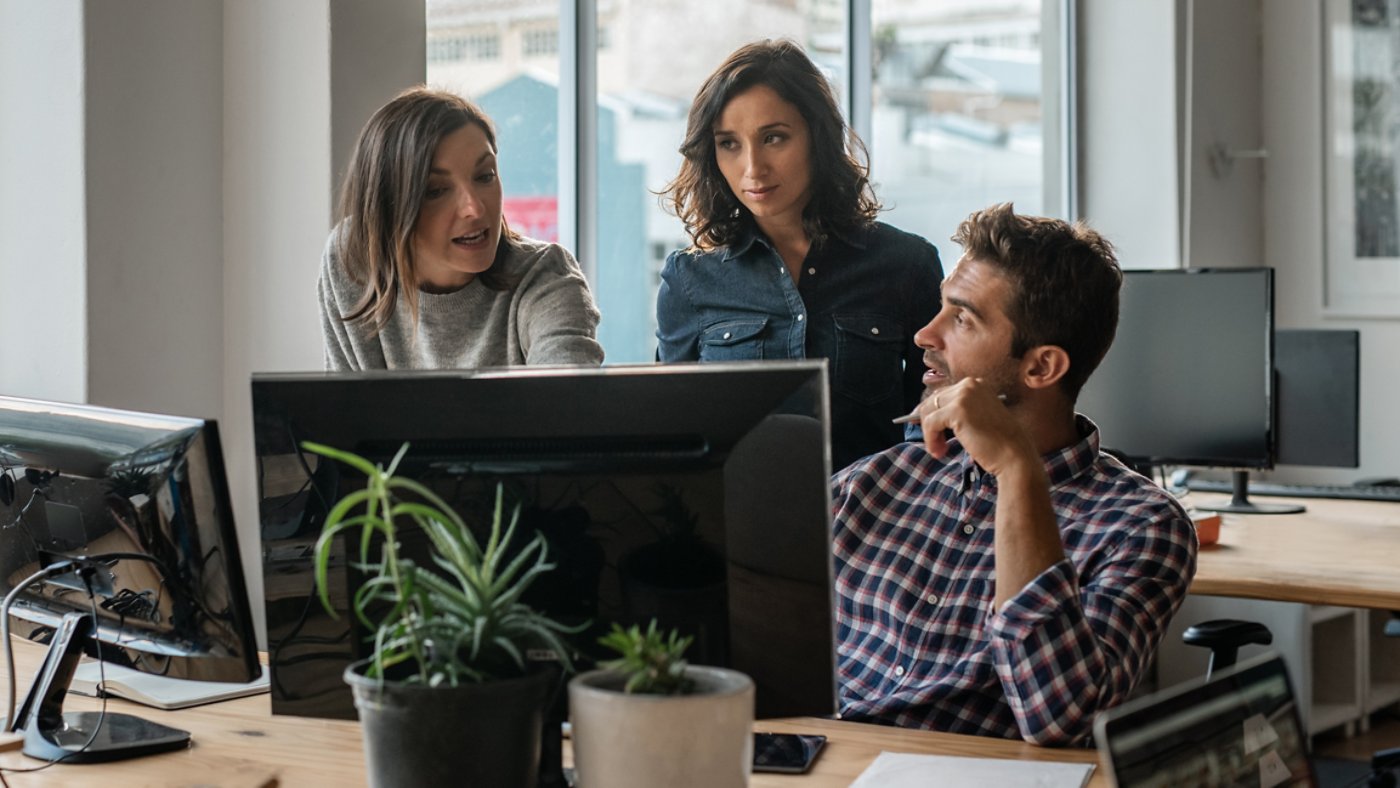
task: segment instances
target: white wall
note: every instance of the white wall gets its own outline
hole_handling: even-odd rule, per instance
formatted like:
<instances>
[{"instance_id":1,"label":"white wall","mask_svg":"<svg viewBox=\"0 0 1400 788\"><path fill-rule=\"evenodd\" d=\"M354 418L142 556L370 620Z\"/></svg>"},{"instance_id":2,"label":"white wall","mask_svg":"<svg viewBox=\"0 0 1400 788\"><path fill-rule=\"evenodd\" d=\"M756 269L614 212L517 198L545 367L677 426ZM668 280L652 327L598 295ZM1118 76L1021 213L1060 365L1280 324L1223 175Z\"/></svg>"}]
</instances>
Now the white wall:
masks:
<instances>
[{"instance_id":1,"label":"white wall","mask_svg":"<svg viewBox=\"0 0 1400 788\"><path fill-rule=\"evenodd\" d=\"M82 402L87 396L87 318L85 202L83 47L82 2L73 0L38 3L27 0L0 0L0 394Z\"/></svg>"},{"instance_id":2,"label":"white wall","mask_svg":"<svg viewBox=\"0 0 1400 788\"><path fill-rule=\"evenodd\" d=\"M315 296L317 261L331 222L329 8L326 2L281 2L277 0L236 0L223 6L223 85L220 117L226 142L222 158L224 214L222 304L226 325L222 351L223 440L244 566L258 631L263 634L260 538L253 455L250 380L252 371L321 369L321 354Z\"/></svg>"},{"instance_id":3,"label":"white wall","mask_svg":"<svg viewBox=\"0 0 1400 788\"><path fill-rule=\"evenodd\" d=\"M320 253L332 222L335 186L356 134L372 111L395 93L424 79L425 9L422 0L129 0L0 0L0 273L0 393L219 418L244 561L258 629L263 629L258 518L253 457L249 379L254 371L321 370L322 358L315 289Z\"/></svg>"},{"instance_id":4,"label":"white wall","mask_svg":"<svg viewBox=\"0 0 1400 788\"><path fill-rule=\"evenodd\" d=\"M1262 149L1260 86L1261 82L1260 0L1185 0L1188 30L1182 41L1188 89L1183 106L1191 134L1185 141L1185 188L1184 263L1191 267L1250 267L1263 265L1262 184L1265 160L1236 155L1225 159L1223 164L1212 164L1211 149L1214 145L1236 154Z\"/></svg>"},{"instance_id":5,"label":"white wall","mask_svg":"<svg viewBox=\"0 0 1400 788\"><path fill-rule=\"evenodd\" d=\"M1276 268L1276 325L1281 328L1356 328L1362 332L1361 468L1341 469L1284 466L1265 476L1284 480L1346 483L1362 476L1400 476L1400 409L1393 404L1400 382L1400 319L1351 319L1323 314L1324 239L1322 10L1318 0L1153 0L1130 3L1082 0L1080 21L1082 214L1117 244L1124 267L1219 266L1267 265ZM1229 174L1219 178L1210 170L1208 147L1217 141L1237 150L1266 149L1267 159L1236 159Z\"/></svg>"},{"instance_id":6,"label":"white wall","mask_svg":"<svg viewBox=\"0 0 1400 788\"><path fill-rule=\"evenodd\" d=\"M1262 92L1263 142L1271 154L1266 164L1263 215L1264 258L1277 269L1278 326L1286 328L1352 328L1361 330L1361 466L1360 470L1282 468L1274 474L1280 478L1301 477L1322 480L1349 481L1359 476L1400 476L1400 408L1396 407L1396 391L1400 389L1400 319L1376 320L1346 319L1326 316L1322 310L1324 261L1323 70L1321 4L1313 0L1268 0L1262 4Z\"/></svg>"},{"instance_id":7,"label":"white wall","mask_svg":"<svg viewBox=\"0 0 1400 788\"><path fill-rule=\"evenodd\" d=\"M221 9L219 0L124 0L120 4L90 0L84 4L85 148L78 160L86 162L87 401L101 405L202 417L222 417L222 226Z\"/></svg>"},{"instance_id":8,"label":"white wall","mask_svg":"<svg viewBox=\"0 0 1400 788\"><path fill-rule=\"evenodd\" d=\"M254 372L321 370L323 363L315 287L321 252L333 221L335 186L356 134L375 108L399 91L425 79L425 8L421 0L345 0L289 3L284 0L231 0L223 5L224 44L222 120L225 138L223 165L224 232L223 305L226 326L223 347L224 444L245 566L255 600L255 615L260 633L263 627L256 479L253 458L250 377Z\"/></svg>"},{"instance_id":9,"label":"white wall","mask_svg":"<svg viewBox=\"0 0 1400 788\"><path fill-rule=\"evenodd\" d=\"M1182 265L1179 171L1177 12L1175 0L1081 0L1079 24L1079 131L1081 215L1114 243L1125 268L1162 268Z\"/></svg>"}]
</instances>

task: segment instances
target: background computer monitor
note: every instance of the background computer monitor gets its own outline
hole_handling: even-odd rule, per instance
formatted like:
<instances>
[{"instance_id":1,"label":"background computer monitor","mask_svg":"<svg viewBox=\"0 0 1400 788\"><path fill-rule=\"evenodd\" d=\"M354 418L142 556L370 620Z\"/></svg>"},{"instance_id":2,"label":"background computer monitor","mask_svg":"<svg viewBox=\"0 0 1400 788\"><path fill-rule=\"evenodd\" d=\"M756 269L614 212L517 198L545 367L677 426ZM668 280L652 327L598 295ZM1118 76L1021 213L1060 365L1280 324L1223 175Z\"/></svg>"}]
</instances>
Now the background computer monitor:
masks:
<instances>
[{"instance_id":1,"label":"background computer monitor","mask_svg":"<svg viewBox=\"0 0 1400 788\"><path fill-rule=\"evenodd\" d=\"M1273 360L1273 270L1268 268L1125 270L1121 294L1119 326L1112 347L1081 393L1076 408L1099 425L1102 446L1122 453L1138 466L1185 465L1265 470L1274 466L1275 413ZM1300 507L1250 504L1246 498L1247 473L1237 469L1235 501L1215 508L1250 513L1300 511Z\"/></svg>"},{"instance_id":2,"label":"background computer monitor","mask_svg":"<svg viewBox=\"0 0 1400 788\"><path fill-rule=\"evenodd\" d=\"M274 713L353 718L350 693L339 677L345 665L368 651L347 615L331 619L313 596L311 552L328 504L364 483L359 474L300 450L301 441L316 441L386 462L405 440L412 445L399 470L429 485L470 522L485 522L498 481L523 505L522 523L544 534L555 570L537 582L526 601L566 623L590 623L589 630L573 638L584 668L604 654L595 641L614 622L644 624L652 618L696 637L688 656L693 663L733 666L754 678L758 716L829 715L836 711L830 534L828 414L824 363L807 361L539 370L254 376L253 399ZM329 579L341 611L358 579L338 559Z\"/></svg>"},{"instance_id":3,"label":"background computer monitor","mask_svg":"<svg viewBox=\"0 0 1400 788\"><path fill-rule=\"evenodd\" d=\"M1275 359L1278 411L1277 463L1302 465L1355 468L1360 464L1359 447L1360 333L1354 330L1276 330L1275 335Z\"/></svg>"},{"instance_id":4,"label":"background computer monitor","mask_svg":"<svg viewBox=\"0 0 1400 788\"><path fill-rule=\"evenodd\" d=\"M26 754L71 762L112 759L186 745L187 739L162 734L149 741L134 731L161 727L125 722L136 719L108 712L102 722L104 734L83 748L97 715L68 715L68 727L49 729L64 722L53 717L81 652L134 669L177 678L246 683L260 675L253 625L238 550L217 428L214 422L85 406L0 397L0 593L9 594L38 571L47 574L17 594L9 611L13 632L51 645L50 660L16 719L26 732Z\"/></svg>"}]
</instances>

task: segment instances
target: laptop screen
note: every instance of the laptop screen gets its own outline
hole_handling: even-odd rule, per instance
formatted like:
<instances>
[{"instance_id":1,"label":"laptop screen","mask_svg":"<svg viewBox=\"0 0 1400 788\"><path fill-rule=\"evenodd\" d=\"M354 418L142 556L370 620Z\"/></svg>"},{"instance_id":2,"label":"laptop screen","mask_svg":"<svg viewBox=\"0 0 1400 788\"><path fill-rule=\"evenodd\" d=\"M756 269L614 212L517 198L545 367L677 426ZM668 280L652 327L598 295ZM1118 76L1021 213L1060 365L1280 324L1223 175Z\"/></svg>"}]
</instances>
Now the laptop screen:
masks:
<instances>
[{"instance_id":1,"label":"laptop screen","mask_svg":"<svg viewBox=\"0 0 1400 788\"><path fill-rule=\"evenodd\" d=\"M1094 729L1102 763L1116 785L1124 787L1198 785L1259 787L1316 785L1294 696L1283 660L1275 654L1267 654L1215 675L1208 681L1187 683L1128 703L1099 715Z\"/></svg>"}]
</instances>

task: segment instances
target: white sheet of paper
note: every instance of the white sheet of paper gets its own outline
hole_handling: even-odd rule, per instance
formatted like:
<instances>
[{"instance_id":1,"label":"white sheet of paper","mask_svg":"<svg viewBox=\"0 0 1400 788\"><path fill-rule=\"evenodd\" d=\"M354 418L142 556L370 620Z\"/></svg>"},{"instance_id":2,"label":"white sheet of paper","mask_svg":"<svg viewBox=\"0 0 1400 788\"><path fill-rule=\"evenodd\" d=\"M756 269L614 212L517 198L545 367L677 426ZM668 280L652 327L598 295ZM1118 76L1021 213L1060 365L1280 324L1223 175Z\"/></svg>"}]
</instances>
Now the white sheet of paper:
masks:
<instances>
[{"instance_id":1,"label":"white sheet of paper","mask_svg":"<svg viewBox=\"0 0 1400 788\"><path fill-rule=\"evenodd\" d=\"M851 788L981 788L1000 785L1031 786L1038 788L1082 788L1088 781L1094 768L1094 764L1077 764L1005 759L994 759L882 752L852 784Z\"/></svg>"},{"instance_id":2,"label":"white sheet of paper","mask_svg":"<svg viewBox=\"0 0 1400 788\"><path fill-rule=\"evenodd\" d=\"M1243 721L1243 747L1246 755L1251 754L1278 741L1278 734L1263 714L1254 714Z\"/></svg>"},{"instance_id":3,"label":"white sheet of paper","mask_svg":"<svg viewBox=\"0 0 1400 788\"><path fill-rule=\"evenodd\" d=\"M1272 788L1291 779L1291 773L1277 751L1270 751L1262 756L1259 762L1260 788Z\"/></svg>"}]
</instances>

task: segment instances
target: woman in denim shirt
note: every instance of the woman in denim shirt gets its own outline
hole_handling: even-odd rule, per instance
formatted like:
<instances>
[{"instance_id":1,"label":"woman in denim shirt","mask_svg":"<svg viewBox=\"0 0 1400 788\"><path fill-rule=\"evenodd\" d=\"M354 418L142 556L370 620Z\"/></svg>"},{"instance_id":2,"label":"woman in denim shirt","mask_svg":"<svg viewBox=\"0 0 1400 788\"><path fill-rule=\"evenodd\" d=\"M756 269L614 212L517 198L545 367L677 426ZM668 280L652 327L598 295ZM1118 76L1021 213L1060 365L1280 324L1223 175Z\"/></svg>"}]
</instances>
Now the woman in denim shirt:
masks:
<instances>
[{"instance_id":1,"label":"woman in denim shirt","mask_svg":"<svg viewBox=\"0 0 1400 788\"><path fill-rule=\"evenodd\" d=\"M920 398L925 367L912 336L938 313L942 272L936 249L924 239L874 220L880 208L869 185L864 146L844 122L827 81L801 48L789 41L761 41L737 49L703 85L690 108L681 172L666 190L673 210L685 223L694 246L670 254L663 269L657 304L658 359L665 361L826 358L830 364L833 469L901 442L904 430L890 421L912 410Z\"/></svg>"}]
</instances>

